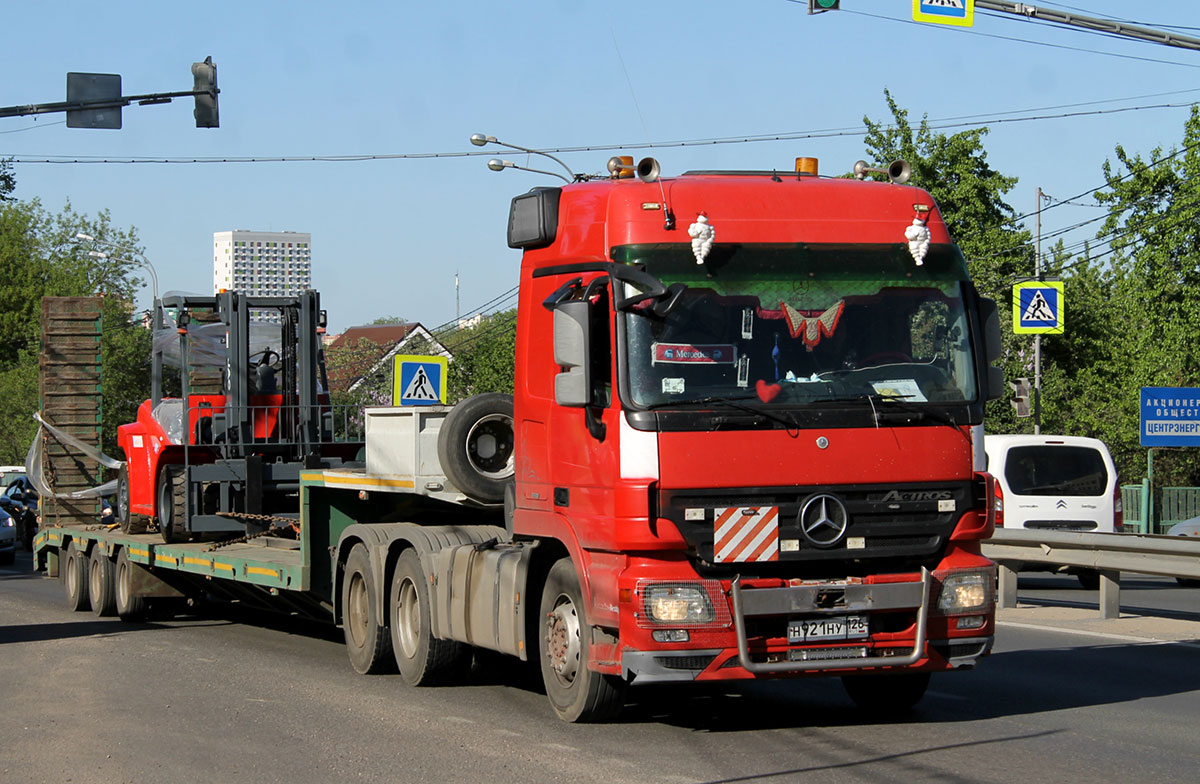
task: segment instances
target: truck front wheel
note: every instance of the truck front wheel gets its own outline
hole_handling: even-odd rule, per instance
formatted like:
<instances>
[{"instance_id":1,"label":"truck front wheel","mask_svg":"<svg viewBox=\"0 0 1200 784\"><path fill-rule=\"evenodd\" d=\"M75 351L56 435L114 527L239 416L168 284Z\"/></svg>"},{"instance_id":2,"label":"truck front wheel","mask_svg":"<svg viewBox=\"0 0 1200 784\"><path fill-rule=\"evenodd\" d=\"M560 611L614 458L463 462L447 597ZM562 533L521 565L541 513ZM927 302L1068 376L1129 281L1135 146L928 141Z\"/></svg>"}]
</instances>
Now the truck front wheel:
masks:
<instances>
[{"instance_id":1,"label":"truck front wheel","mask_svg":"<svg viewBox=\"0 0 1200 784\"><path fill-rule=\"evenodd\" d=\"M392 662L391 641L382 619L381 610L376 599L375 576L371 566L368 550L364 544L355 544L347 557L342 587L342 623L348 654L355 671L361 674L371 674L383 672L390 669Z\"/></svg>"},{"instance_id":2,"label":"truck front wheel","mask_svg":"<svg viewBox=\"0 0 1200 784\"><path fill-rule=\"evenodd\" d=\"M397 562L389 593L390 618L389 623L392 645L397 665L406 682L414 686L431 686L453 682L465 674L471 663L470 647L458 641L435 639L431 634L429 589L417 554L412 548L402 552Z\"/></svg>"},{"instance_id":3,"label":"truck front wheel","mask_svg":"<svg viewBox=\"0 0 1200 784\"><path fill-rule=\"evenodd\" d=\"M926 672L880 675L843 675L842 680L844 689L859 708L872 714L885 717L902 715L912 709L923 696L930 681L930 673Z\"/></svg>"},{"instance_id":4,"label":"truck front wheel","mask_svg":"<svg viewBox=\"0 0 1200 784\"><path fill-rule=\"evenodd\" d=\"M599 722L613 717L623 708L626 683L618 678L593 671L588 667L590 632L578 577L569 558L563 558L554 564L547 577L540 604L539 655L542 675L548 697L556 713L561 719L572 722Z\"/></svg>"}]
</instances>

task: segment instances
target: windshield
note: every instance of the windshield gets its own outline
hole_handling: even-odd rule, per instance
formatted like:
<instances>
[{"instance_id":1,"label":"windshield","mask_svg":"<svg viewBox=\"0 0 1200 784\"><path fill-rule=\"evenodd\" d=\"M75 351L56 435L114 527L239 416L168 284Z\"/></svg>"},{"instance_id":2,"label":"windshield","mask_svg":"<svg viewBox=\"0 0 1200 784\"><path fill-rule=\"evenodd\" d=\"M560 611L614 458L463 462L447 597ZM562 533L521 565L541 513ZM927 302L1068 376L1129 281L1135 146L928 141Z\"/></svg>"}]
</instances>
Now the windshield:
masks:
<instances>
[{"instance_id":1,"label":"windshield","mask_svg":"<svg viewBox=\"0 0 1200 784\"><path fill-rule=\"evenodd\" d=\"M932 246L923 265L916 265L904 245L769 245L717 246L702 266L697 264L688 246L659 245L616 248L615 260L638 263L665 284L682 283L687 287L665 316L646 301L622 312L630 402L637 408L654 408L727 400L745 400L756 406L798 406L834 402L933 404L966 404L977 399L976 377L963 298L966 266L956 246Z\"/></svg>"}]
</instances>

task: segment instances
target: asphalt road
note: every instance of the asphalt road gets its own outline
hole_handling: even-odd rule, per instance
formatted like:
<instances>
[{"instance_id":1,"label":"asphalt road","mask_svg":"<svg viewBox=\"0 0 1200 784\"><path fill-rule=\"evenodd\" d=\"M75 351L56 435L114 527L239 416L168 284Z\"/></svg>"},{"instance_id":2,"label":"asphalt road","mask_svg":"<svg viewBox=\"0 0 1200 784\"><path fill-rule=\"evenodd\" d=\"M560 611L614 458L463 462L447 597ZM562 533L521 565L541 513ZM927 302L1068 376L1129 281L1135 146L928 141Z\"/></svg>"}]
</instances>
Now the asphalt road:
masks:
<instances>
[{"instance_id":1,"label":"asphalt road","mask_svg":"<svg viewBox=\"0 0 1200 784\"><path fill-rule=\"evenodd\" d=\"M396 676L358 677L347 662L338 631L259 615L170 619L135 625L66 610L59 582L28 574L29 554L21 553L15 567L0 567L0 782L284 781L501 782L888 782L1195 781L1200 713L1200 645L1102 632L1042 629L1025 622L1001 626L996 652L975 671L937 675L923 703L904 721L881 723L864 720L834 680L785 681L717 689L637 689L617 724L572 726L555 720L544 697L513 668L477 668L466 686L411 690ZM1183 638L1177 631L1193 621L1174 619L1160 639Z\"/></svg>"}]
</instances>

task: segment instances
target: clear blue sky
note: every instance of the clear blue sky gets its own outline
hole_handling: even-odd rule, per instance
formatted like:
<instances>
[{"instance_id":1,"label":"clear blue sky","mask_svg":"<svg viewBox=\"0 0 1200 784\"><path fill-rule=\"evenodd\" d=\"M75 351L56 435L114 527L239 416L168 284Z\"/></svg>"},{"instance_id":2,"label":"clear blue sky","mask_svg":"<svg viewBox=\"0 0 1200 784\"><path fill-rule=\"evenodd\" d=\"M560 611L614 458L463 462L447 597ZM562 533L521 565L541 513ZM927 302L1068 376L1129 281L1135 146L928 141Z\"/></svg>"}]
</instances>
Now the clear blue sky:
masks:
<instances>
[{"instance_id":1,"label":"clear blue sky","mask_svg":"<svg viewBox=\"0 0 1200 784\"><path fill-rule=\"evenodd\" d=\"M844 10L809 17L805 1L767 0L732 2L525 0L519 3L315 2L112 2L10 3L6 9L0 106L64 100L67 71L121 73L125 95L191 89L190 64L210 54L219 67L220 129L195 129L190 98L163 106L127 107L121 131L66 129L62 115L0 119L0 157L106 159L381 155L476 153L472 156L339 162L15 164L18 198L38 198L55 212L67 201L88 215L107 208L118 226L136 226L164 290L211 291L212 232L237 228L312 232L314 281L330 314L331 332L389 314L435 326L455 318L454 271L460 272L463 315L516 285L520 255L504 243L509 198L534 186L558 181L518 171L489 172L484 162L493 155L525 164L525 155L469 145L469 134L483 132L523 146L557 148L627 144L635 158L647 154L646 142L734 138L845 129L851 134L783 141L664 147L653 151L667 176L698 168L788 169L797 155L818 156L824 174L841 174L863 156L862 118L886 119L885 87L917 118L1000 118L1169 104L1181 105L1029 122L993 122L986 143L991 166L1020 180L1008 201L1022 213L1034 209L1036 187L1062 199L1102 184L1101 165L1118 143L1141 154L1179 142L1189 101L1200 100L1200 53L978 13L971 32L910 23L911 0L842 0ZM1200 37L1200 5L1193 0L1072 0L1044 6L1156 25L1192 26L1177 32ZM1062 207L1043 217L1046 232L1096 215L1095 207ZM600 172L612 151L561 153L574 171Z\"/></svg>"}]
</instances>

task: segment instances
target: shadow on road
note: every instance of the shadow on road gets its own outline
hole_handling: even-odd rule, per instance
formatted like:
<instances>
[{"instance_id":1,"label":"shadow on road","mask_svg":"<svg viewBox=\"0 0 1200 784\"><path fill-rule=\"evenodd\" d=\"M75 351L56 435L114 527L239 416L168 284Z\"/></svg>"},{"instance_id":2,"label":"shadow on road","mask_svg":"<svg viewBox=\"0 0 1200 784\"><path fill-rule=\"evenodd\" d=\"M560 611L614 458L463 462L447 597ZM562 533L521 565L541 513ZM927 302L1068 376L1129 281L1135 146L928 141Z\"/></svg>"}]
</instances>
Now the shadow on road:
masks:
<instances>
[{"instance_id":1,"label":"shadow on road","mask_svg":"<svg viewBox=\"0 0 1200 784\"><path fill-rule=\"evenodd\" d=\"M0 645L11 643L40 642L73 638L121 634L133 632L166 630L172 627L149 623L129 623L117 620L93 618L89 620L55 623L0 626Z\"/></svg>"},{"instance_id":2,"label":"shadow on road","mask_svg":"<svg viewBox=\"0 0 1200 784\"><path fill-rule=\"evenodd\" d=\"M659 723L700 731L717 732L806 727L859 726L878 721L889 723L933 724L1028 715L1093 707L1200 691L1200 669L1193 666L1196 652L1191 646L1160 644L1116 644L1106 645L1004 652L987 657L976 671L935 674L928 693L910 714L894 720L881 720L859 711L844 693L837 677L707 686L698 684L633 688L621 721Z\"/></svg>"}]
</instances>

